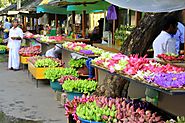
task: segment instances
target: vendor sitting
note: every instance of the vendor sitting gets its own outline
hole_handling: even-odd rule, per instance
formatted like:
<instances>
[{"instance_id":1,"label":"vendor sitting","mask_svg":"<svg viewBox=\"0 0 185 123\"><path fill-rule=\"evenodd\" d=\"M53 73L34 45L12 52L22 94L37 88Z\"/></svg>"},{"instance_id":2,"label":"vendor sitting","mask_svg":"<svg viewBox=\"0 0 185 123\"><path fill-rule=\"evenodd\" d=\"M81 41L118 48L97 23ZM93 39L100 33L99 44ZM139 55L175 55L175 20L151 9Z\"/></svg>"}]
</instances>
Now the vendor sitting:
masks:
<instances>
[{"instance_id":1,"label":"vendor sitting","mask_svg":"<svg viewBox=\"0 0 185 123\"><path fill-rule=\"evenodd\" d=\"M53 48L50 49L46 52L45 56L48 57L60 58L61 56L61 52L62 52L61 48L61 44L56 44ZM60 27L58 27L56 31L57 36L60 36L62 31Z\"/></svg>"},{"instance_id":2,"label":"vendor sitting","mask_svg":"<svg viewBox=\"0 0 185 123\"><path fill-rule=\"evenodd\" d=\"M102 35L100 34L100 30L98 26L97 25L94 29L90 38L90 41L93 43L102 43Z\"/></svg>"}]
</instances>

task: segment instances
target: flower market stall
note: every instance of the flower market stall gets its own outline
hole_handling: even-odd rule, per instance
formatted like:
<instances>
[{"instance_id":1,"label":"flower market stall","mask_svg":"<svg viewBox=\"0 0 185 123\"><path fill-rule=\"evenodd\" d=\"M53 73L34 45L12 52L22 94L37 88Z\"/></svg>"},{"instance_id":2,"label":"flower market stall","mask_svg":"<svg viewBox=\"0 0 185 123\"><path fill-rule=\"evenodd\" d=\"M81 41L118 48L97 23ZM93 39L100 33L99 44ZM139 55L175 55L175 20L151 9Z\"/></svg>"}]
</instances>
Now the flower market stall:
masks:
<instances>
[{"instance_id":1,"label":"flower market stall","mask_svg":"<svg viewBox=\"0 0 185 123\"><path fill-rule=\"evenodd\" d=\"M45 79L45 78L44 74L47 69L49 69L62 68L64 64L63 61L60 60L55 58L50 58L38 56L34 56L36 57L32 57L28 59L28 69L29 71L32 75L37 81L36 80L36 85L38 88L38 80L41 79Z\"/></svg>"},{"instance_id":2,"label":"flower market stall","mask_svg":"<svg viewBox=\"0 0 185 123\"><path fill-rule=\"evenodd\" d=\"M61 98L67 102L63 105L65 108L65 114L67 117L73 119L68 123L146 123L168 123L170 119L178 120L184 122L184 117L176 119L178 118L175 116L185 116L185 97L184 99L185 91L185 68L184 55L178 56L171 54L162 54L158 55L158 59L147 58L147 56L138 55L137 47L128 46L128 50L131 47L131 51L127 53L122 50L123 46L117 46L110 44L101 44L91 43L90 39L81 38L78 34L55 36L43 35L37 34L35 35L29 32L26 32L24 38L27 42L28 47L24 47L19 50L19 54L21 55L21 64L28 64L28 72L32 77L36 79L36 87L38 88L39 80L47 80L54 92L60 92ZM148 102L146 102L145 93L146 88L157 90L159 93L158 105L156 106ZM46 57L45 55L47 50L56 45L57 44L61 44L62 58ZM84 15L86 12L82 9L87 3L85 2L90 2L97 3L106 1L86 0L83 2L79 0L67 0L67 4L80 4ZM122 92L118 92L117 88L126 89L120 86L125 83L118 84L122 79L127 81L129 86L127 95L123 98ZM109 94L105 95L108 91L112 90L121 94L118 96L115 94ZM6 52L6 46L0 46L0 54ZM101 96L95 95L98 88L103 92ZM106 76L111 76L111 79L104 81ZM101 85L105 84L109 86L108 88L101 86ZM120 33L117 38L120 39L119 35L124 36ZM47 8L47 5L46 5L41 6ZM83 17L83 23L85 22L84 16ZM83 32L85 27L83 24ZM127 36L125 34L124 41ZM129 44L121 44L124 45L131 45ZM145 48L145 46L139 46L141 47ZM105 0L113 2L111 0ZM110 82L116 82L113 84ZM54 6L49 7L53 8Z\"/></svg>"},{"instance_id":3,"label":"flower market stall","mask_svg":"<svg viewBox=\"0 0 185 123\"><path fill-rule=\"evenodd\" d=\"M134 82L134 81L138 83L139 81L145 85L171 95L180 94L184 94L184 87L183 87L185 83L184 79L184 73L183 73L185 69L172 66L170 64L164 65L163 65L151 60L149 60L146 58L140 58L136 55L135 55L128 57L121 54L116 54L107 53L103 54L98 58L97 58L92 61L93 63L92 65L97 68L100 69L104 70L113 74L116 74L126 78L127 79ZM166 73L167 74L162 74L162 73Z\"/></svg>"}]
</instances>

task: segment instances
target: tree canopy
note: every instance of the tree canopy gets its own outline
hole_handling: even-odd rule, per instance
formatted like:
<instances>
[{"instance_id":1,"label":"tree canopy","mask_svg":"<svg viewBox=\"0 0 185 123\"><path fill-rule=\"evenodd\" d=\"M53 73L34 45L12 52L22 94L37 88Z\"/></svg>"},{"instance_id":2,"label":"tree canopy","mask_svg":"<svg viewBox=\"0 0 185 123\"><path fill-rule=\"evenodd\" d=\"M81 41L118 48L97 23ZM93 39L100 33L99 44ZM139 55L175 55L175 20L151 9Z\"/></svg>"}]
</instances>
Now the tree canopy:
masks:
<instances>
[{"instance_id":1,"label":"tree canopy","mask_svg":"<svg viewBox=\"0 0 185 123\"><path fill-rule=\"evenodd\" d=\"M18 0L0 0L0 7L5 7L9 4L17 3L15 2Z\"/></svg>"}]
</instances>

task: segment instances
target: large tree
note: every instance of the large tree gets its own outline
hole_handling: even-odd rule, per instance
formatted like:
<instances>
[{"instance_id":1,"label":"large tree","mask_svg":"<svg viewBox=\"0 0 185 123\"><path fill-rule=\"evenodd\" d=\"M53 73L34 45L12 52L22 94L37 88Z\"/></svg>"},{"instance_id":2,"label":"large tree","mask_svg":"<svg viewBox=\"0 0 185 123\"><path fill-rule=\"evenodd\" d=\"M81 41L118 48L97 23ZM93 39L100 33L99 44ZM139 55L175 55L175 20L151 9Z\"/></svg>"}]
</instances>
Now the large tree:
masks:
<instances>
[{"instance_id":1,"label":"large tree","mask_svg":"<svg viewBox=\"0 0 185 123\"><path fill-rule=\"evenodd\" d=\"M147 53L147 49L151 48L152 43L153 41L161 31L162 29L161 23L165 16L173 15L180 19L179 21L183 21L181 19L181 11L177 11L179 12L165 13L156 13L158 14L150 13L146 13L142 19L141 19L140 23L134 30L131 34L125 41L122 46L120 52L127 55L134 54L139 54L142 56L146 54ZM99 85L95 93L95 94L100 96L103 95L107 96L108 97L126 97L127 95L129 85L129 81L115 75L107 75L105 78L104 82Z\"/></svg>"}]
</instances>

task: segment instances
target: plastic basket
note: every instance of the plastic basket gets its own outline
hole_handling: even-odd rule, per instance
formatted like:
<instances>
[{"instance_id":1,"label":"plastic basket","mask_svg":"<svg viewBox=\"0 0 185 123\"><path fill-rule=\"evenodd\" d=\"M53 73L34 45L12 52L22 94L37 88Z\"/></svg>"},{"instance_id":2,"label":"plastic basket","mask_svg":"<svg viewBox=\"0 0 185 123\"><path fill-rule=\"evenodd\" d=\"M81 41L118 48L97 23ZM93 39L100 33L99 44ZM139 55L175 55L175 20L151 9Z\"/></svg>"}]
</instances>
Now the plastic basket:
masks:
<instances>
[{"instance_id":1,"label":"plastic basket","mask_svg":"<svg viewBox=\"0 0 185 123\"><path fill-rule=\"evenodd\" d=\"M5 54L6 51L2 50L0 50L0 54Z\"/></svg>"},{"instance_id":2,"label":"plastic basket","mask_svg":"<svg viewBox=\"0 0 185 123\"><path fill-rule=\"evenodd\" d=\"M79 117L79 119L81 122L82 123L104 123L102 122L98 122L86 120Z\"/></svg>"},{"instance_id":3,"label":"plastic basket","mask_svg":"<svg viewBox=\"0 0 185 123\"><path fill-rule=\"evenodd\" d=\"M65 92L67 93L67 97L69 101L71 101L75 98L73 97L82 97L83 93L77 92Z\"/></svg>"},{"instance_id":4,"label":"plastic basket","mask_svg":"<svg viewBox=\"0 0 185 123\"><path fill-rule=\"evenodd\" d=\"M56 91L60 91L61 93L62 89L62 85L59 85L61 84L57 81L53 81L55 82L50 81L50 85L53 90Z\"/></svg>"}]
</instances>

